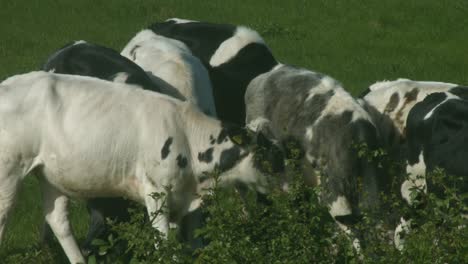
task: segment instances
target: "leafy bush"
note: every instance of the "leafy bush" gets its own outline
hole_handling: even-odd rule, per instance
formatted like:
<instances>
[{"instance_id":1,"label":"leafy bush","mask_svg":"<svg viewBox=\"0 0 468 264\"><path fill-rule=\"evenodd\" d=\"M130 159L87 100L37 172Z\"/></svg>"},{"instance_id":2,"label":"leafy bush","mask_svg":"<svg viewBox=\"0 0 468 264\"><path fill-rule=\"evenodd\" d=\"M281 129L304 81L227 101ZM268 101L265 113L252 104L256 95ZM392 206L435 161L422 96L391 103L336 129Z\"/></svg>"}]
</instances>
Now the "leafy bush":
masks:
<instances>
[{"instance_id":1,"label":"leafy bush","mask_svg":"<svg viewBox=\"0 0 468 264\"><path fill-rule=\"evenodd\" d=\"M355 251L349 238L338 227L334 220L329 216L327 208L320 204L318 194L321 189L304 186L298 164L290 159L287 171L291 172L292 182L287 193L277 190L264 197L251 192L241 196L236 190L220 188L217 184L203 197L203 210L206 217L203 227L197 231L197 236L204 240L205 246L194 251L180 241L179 230L171 229L167 239L151 227L150 221L142 205L131 211L131 221L127 223L110 223L117 236L112 235L105 241L95 240L94 244L99 247L99 255L89 256L88 263L288 263L468 263L468 237L466 213L467 209L466 179L445 174L441 169L427 175L428 194L416 188L411 195L417 199L412 206L406 206L397 191L382 194L384 209L374 212L366 212L362 222L353 228L360 234L362 248L359 254ZM12 255L6 259L4 263L50 263L58 257L49 250L33 248L25 253ZM405 237L405 248L401 251L396 250L392 243L393 233L396 223L388 219L398 219L401 215L411 220L411 230ZM154 199L165 199L163 194L155 194ZM155 214L163 213L166 208L162 207ZM61 250L59 246L54 246L54 253Z\"/></svg>"}]
</instances>

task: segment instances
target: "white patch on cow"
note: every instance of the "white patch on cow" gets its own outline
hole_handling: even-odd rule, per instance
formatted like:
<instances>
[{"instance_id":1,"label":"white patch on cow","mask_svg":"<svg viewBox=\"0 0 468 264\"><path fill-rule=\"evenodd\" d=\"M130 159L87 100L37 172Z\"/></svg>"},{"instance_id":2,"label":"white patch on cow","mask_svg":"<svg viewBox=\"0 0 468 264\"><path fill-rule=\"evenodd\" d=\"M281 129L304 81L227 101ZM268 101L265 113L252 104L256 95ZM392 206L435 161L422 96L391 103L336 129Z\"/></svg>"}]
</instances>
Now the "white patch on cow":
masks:
<instances>
[{"instance_id":1,"label":"white patch on cow","mask_svg":"<svg viewBox=\"0 0 468 264\"><path fill-rule=\"evenodd\" d=\"M388 80L377 82L369 86L369 90L373 91L384 90L392 89L395 91L401 88L402 87L411 86L410 90L411 89L416 87L421 88L424 90L426 88L433 88L447 86L453 87L458 85L451 83L440 82L428 81L414 81L409 79L403 78L399 78L399 79L391 81L386 81ZM398 89L393 89L392 88L396 88ZM404 90L408 90L410 89L406 89Z\"/></svg>"},{"instance_id":2,"label":"white patch on cow","mask_svg":"<svg viewBox=\"0 0 468 264\"><path fill-rule=\"evenodd\" d=\"M271 71L275 71L284 66L284 64L280 63L279 62L276 66L275 65Z\"/></svg>"},{"instance_id":3,"label":"white patch on cow","mask_svg":"<svg viewBox=\"0 0 468 264\"><path fill-rule=\"evenodd\" d=\"M113 82L124 83L126 82L129 76L128 73L124 72L120 72L115 74L113 79L112 80Z\"/></svg>"},{"instance_id":4,"label":"white patch on cow","mask_svg":"<svg viewBox=\"0 0 468 264\"><path fill-rule=\"evenodd\" d=\"M307 101L306 102L310 100L316 95L325 93L336 88L341 88L340 84L335 80L330 77L326 76L321 79L321 81L317 86L311 87L309 91L308 96L305 101ZM306 70L302 70L304 74L310 74L310 71Z\"/></svg>"},{"instance_id":5,"label":"white patch on cow","mask_svg":"<svg viewBox=\"0 0 468 264\"><path fill-rule=\"evenodd\" d=\"M175 18L171 18L166 20L167 21L173 21L177 23L175 24L181 24L194 22L198 22L199 21L185 19Z\"/></svg>"},{"instance_id":6,"label":"white patch on cow","mask_svg":"<svg viewBox=\"0 0 468 264\"><path fill-rule=\"evenodd\" d=\"M322 167L322 160L313 156L312 156L310 152L307 152L306 154L306 158L309 163L311 164L315 164L316 166L313 170L313 179L318 187L319 186L321 185L321 175L323 167L322 169L321 165Z\"/></svg>"},{"instance_id":7,"label":"white patch on cow","mask_svg":"<svg viewBox=\"0 0 468 264\"><path fill-rule=\"evenodd\" d=\"M353 212L352 211L349 201L343 196L339 196L332 204L330 207L330 211L329 211L332 217L349 215Z\"/></svg>"},{"instance_id":8,"label":"white patch on cow","mask_svg":"<svg viewBox=\"0 0 468 264\"><path fill-rule=\"evenodd\" d=\"M234 57L242 48L251 43L256 43L265 44L264 40L261 37L257 32L253 30L243 26L239 26L232 37L224 41L218 48L212 56L209 62L211 66L216 67L228 61Z\"/></svg>"},{"instance_id":9,"label":"white patch on cow","mask_svg":"<svg viewBox=\"0 0 468 264\"><path fill-rule=\"evenodd\" d=\"M332 90L334 91L334 94L327 103L326 107L322 112L320 116L315 122L315 124L320 122L325 116L332 115L338 115L346 111L352 111L352 122L357 121L355 120L363 119L373 123L369 115L353 97L342 88L339 82L330 77L326 76L322 80L320 84L310 89L308 97L307 96L306 101L310 100L316 95L322 94Z\"/></svg>"},{"instance_id":10,"label":"white patch on cow","mask_svg":"<svg viewBox=\"0 0 468 264\"><path fill-rule=\"evenodd\" d=\"M257 132L262 131L262 127L263 129L270 121L267 119L263 117L258 117L247 124L247 128L255 132Z\"/></svg>"},{"instance_id":11,"label":"white patch on cow","mask_svg":"<svg viewBox=\"0 0 468 264\"><path fill-rule=\"evenodd\" d=\"M87 42L83 40L77 40L79 41L75 41L73 45L86 44Z\"/></svg>"},{"instance_id":12,"label":"white patch on cow","mask_svg":"<svg viewBox=\"0 0 468 264\"><path fill-rule=\"evenodd\" d=\"M402 238L401 234L405 235L409 233L410 231L410 226L411 220L407 221L403 218L400 218L400 223L396 228L394 234L394 244L397 249L401 251L404 247L404 238Z\"/></svg>"},{"instance_id":13,"label":"white patch on cow","mask_svg":"<svg viewBox=\"0 0 468 264\"><path fill-rule=\"evenodd\" d=\"M369 90L374 91L380 90L382 89L386 89L393 86L397 85L403 82L410 81L409 79L401 78L398 79L393 81L386 80L378 82L375 83L369 86Z\"/></svg>"},{"instance_id":14,"label":"white patch on cow","mask_svg":"<svg viewBox=\"0 0 468 264\"><path fill-rule=\"evenodd\" d=\"M427 113L424 117L424 121L425 120L429 119L437 108L448 101L448 100L455 99L461 99L458 96L454 95L451 93L445 93L447 97L446 98L446 99L441 102L435 106L435 107L431 109L431 111Z\"/></svg>"},{"instance_id":15,"label":"white patch on cow","mask_svg":"<svg viewBox=\"0 0 468 264\"><path fill-rule=\"evenodd\" d=\"M313 138L313 126L308 126L307 128L306 126L306 131L305 136L307 140L311 141Z\"/></svg>"},{"instance_id":16,"label":"white patch on cow","mask_svg":"<svg viewBox=\"0 0 468 264\"><path fill-rule=\"evenodd\" d=\"M411 189L415 188L422 188L426 193L427 189L425 177L426 171L426 167L422 150L418 158L418 162L413 165L408 164L406 168L406 172L409 176L408 175L409 179L404 181L401 187L401 192L402 196L407 202L410 206L413 202L410 195L411 193Z\"/></svg>"}]
</instances>

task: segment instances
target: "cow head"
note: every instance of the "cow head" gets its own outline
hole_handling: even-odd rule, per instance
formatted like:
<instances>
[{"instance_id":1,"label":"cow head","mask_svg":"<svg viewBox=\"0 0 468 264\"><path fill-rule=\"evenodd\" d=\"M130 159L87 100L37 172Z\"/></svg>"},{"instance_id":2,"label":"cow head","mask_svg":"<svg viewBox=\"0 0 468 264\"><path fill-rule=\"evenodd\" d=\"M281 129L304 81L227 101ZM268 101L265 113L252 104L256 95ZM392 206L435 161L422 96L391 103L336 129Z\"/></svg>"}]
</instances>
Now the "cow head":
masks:
<instances>
[{"instance_id":1,"label":"cow head","mask_svg":"<svg viewBox=\"0 0 468 264\"><path fill-rule=\"evenodd\" d=\"M253 132L247 129L223 124L227 137L234 145L230 148L223 151L220 156L219 165L219 169L236 182L242 183L253 188L260 193L264 193L273 187L284 183L281 176L284 169L284 158L281 149L273 142L260 132Z\"/></svg>"}]
</instances>

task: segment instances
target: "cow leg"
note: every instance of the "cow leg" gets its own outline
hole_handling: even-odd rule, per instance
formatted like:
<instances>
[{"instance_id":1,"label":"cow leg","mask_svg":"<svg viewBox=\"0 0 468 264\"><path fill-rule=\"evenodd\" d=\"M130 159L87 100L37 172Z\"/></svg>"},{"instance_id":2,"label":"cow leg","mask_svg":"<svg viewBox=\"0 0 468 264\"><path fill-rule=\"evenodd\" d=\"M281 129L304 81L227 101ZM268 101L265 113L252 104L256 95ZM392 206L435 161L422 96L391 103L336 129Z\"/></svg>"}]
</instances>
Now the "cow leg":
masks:
<instances>
[{"instance_id":1,"label":"cow leg","mask_svg":"<svg viewBox=\"0 0 468 264\"><path fill-rule=\"evenodd\" d=\"M82 250L83 254L86 256L90 255L93 252L92 241L97 238L101 238L106 239L103 236L106 230L106 226L105 217L102 212L92 206L91 201L87 202L87 207L90 218L89 219L89 226L88 231L85 242L84 242Z\"/></svg>"},{"instance_id":2,"label":"cow leg","mask_svg":"<svg viewBox=\"0 0 468 264\"><path fill-rule=\"evenodd\" d=\"M20 177L19 175L12 173L0 173L0 246L3 237L6 223L10 212L14 204L17 193L18 185Z\"/></svg>"},{"instance_id":3,"label":"cow leg","mask_svg":"<svg viewBox=\"0 0 468 264\"><path fill-rule=\"evenodd\" d=\"M154 228L161 232L162 236L166 239L168 234L169 228L169 219L167 209L161 210L166 204L165 202L167 197L166 193L166 197L155 199L150 195L158 191L154 188L150 188L153 189L146 193L145 200L145 204L153 227Z\"/></svg>"},{"instance_id":4,"label":"cow leg","mask_svg":"<svg viewBox=\"0 0 468 264\"><path fill-rule=\"evenodd\" d=\"M85 263L85 260L81 253L81 252L73 235L70 223L68 217L68 198L55 188L45 181L42 181L42 187L44 199L44 208L45 218L57 238L65 253L71 263Z\"/></svg>"}]
</instances>

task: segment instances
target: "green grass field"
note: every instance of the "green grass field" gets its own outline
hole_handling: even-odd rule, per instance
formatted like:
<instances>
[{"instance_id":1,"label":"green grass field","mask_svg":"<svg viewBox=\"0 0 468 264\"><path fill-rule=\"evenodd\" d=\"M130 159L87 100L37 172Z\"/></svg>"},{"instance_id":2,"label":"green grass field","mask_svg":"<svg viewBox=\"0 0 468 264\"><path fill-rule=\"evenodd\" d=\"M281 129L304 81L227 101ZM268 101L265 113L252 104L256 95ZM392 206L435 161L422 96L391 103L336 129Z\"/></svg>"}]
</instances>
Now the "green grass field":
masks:
<instances>
[{"instance_id":1,"label":"green grass field","mask_svg":"<svg viewBox=\"0 0 468 264\"><path fill-rule=\"evenodd\" d=\"M128 40L138 31L153 22L175 17L223 23L243 24L259 31L280 61L308 68L328 74L341 81L347 90L355 94L377 81L403 77L418 80L429 80L468 84L468 0L416 0L412 1L394 0L373 1L369 0L303 0L279 1L197 0L131 1L121 0L105 1L99 0L63 1L0 0L0 80L15 74L36 70L49 54L70 41L82 39L121 50ZM32 175L24 182L18 202L7 227L7 232L0 249L0 261L7 255L27 250L38 243L42 220L41 199L36 179ZM72 217L75 230L79 239L84 237L88 218L82 202L72 203Z\"/></svg>"}]
</instances>

